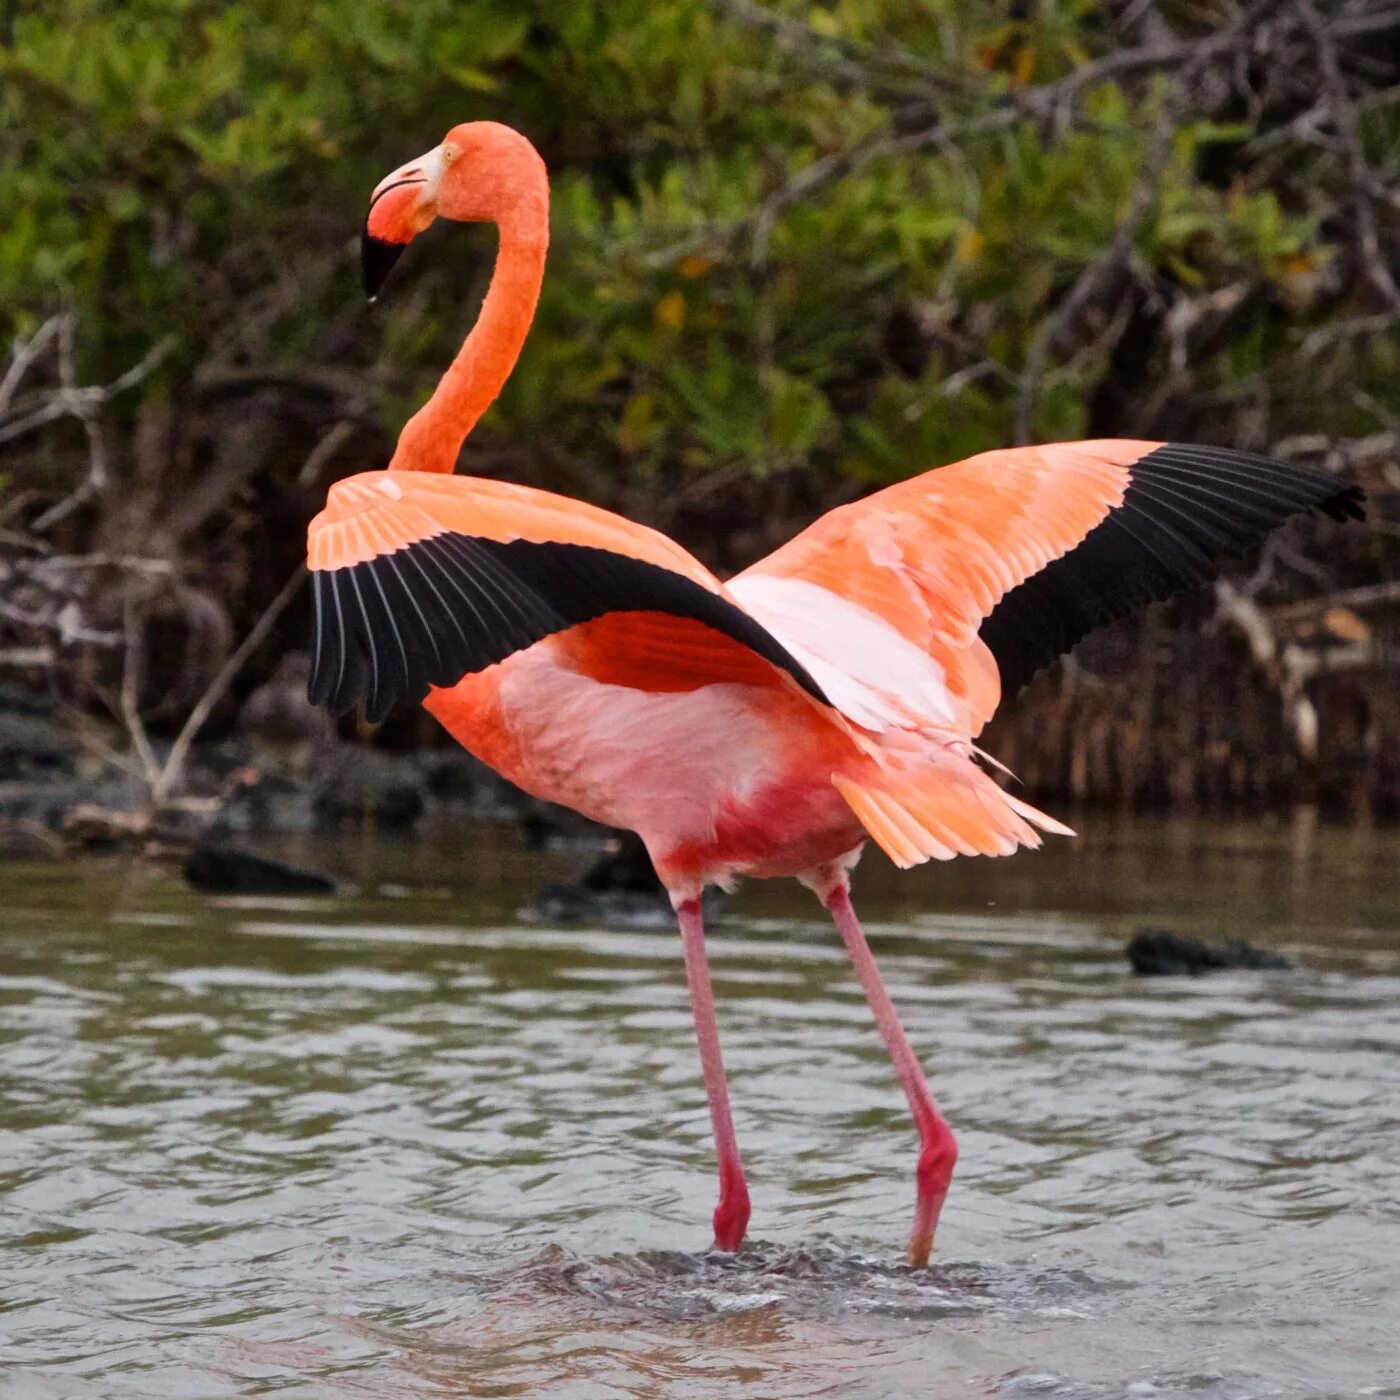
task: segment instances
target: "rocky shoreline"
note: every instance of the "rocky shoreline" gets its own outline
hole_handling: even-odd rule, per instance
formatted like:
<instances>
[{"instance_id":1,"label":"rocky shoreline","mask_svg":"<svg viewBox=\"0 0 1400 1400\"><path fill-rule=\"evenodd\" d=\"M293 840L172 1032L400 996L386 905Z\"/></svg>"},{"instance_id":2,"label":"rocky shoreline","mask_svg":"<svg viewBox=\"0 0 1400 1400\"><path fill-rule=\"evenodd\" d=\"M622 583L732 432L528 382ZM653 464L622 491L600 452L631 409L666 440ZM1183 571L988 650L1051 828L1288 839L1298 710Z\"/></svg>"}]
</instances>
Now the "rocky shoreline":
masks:
<instances>
[{"instance_id":1,"label":"rocky shoreline","mask_svg":"<svg viewBox=\"0 0 1400 1400\"><path fill-rule=\"evenodd\" d=\"M443 812L519 823L534 841L544 841L557 834L584 840L601 832L573 813L528 798L459 748L393 753L340 741L329 735L294 745L270 744L236 733L195 745L183 769L178 796L153 804L149 783L120 730L85 718L74 724L43 696L0 695L0 850L22 844L53 852L97 846L139 847L144 841L176 846L246 835L374 828L387 832L407 832L424 819ZM153 745L157 762L167 757L159 742Z\"/></svg>"},{"instance_id":2,"label":"rocky shoreline","mask_svg":"<svg viewBox=\"0 0 1400 1400\"><path fill-rule=\"evenodd\" d=\"M101 726L86 716L75 722L45 696L0 693L0 859L63 859L114 851L175 866L196 890L233 893L280 880L282 889L313 892L319 876L255 857L240 848L245 841L275 835L353 831L403 835L443 820L490 821L516 826L535 849L569 847L594 852L595 860L576 883L546 885L522 915L565 922L595 919L648 922L671 911L644 849L634 836L601 828L568 810L530 798L457 747L395 753L341 741L325 731L290 745L238 731L193 747L183 769L179 795L156 803L139 762L116 725ZM162 763L167 755L157 742L154 757Z\"/></svg>"}]
</instances>

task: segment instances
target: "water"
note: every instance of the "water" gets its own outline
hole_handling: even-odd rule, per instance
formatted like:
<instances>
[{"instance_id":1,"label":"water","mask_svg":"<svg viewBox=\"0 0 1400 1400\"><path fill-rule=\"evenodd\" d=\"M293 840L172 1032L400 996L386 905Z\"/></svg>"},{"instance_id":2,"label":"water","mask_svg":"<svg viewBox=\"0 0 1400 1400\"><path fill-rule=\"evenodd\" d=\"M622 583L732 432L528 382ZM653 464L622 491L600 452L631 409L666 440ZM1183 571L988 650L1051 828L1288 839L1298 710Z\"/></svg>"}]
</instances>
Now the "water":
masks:
<instances>
[{"instance_id":1,"label":"water","mask_svg":"<svg viewBox=\"0 0 1400 1400\"><path fill-rule=\"evenodd\" d=\"M714 1188L707 1123L677 942L668 929L561 929L515 919L530 888L580 866L581 856L536 857L493 828L396 846L368 841L292 852L360 881L360 892L329 900L207 900L160 873L116 863L0 869L0 1396L22 1400L503 1396L558 1397L1196 1397L1200 1400L1400 1394L1400 838L1376 834L1098 823L1081 842L1006 862L962 862L898 877L869 860L856 889L876 952L963 1146L932 1272L897 1266L912 1203L913 1139L893 1077L835 937L801 890L756 886L733 903L711 937L722 1030L754 1200L754 1245L735 1261L703 1254ZM1298 972L1139 982L1120 959L1122 937L1146 920L1201 934L1247 936L1296 958Z\"/></svg>"}]
</instances>

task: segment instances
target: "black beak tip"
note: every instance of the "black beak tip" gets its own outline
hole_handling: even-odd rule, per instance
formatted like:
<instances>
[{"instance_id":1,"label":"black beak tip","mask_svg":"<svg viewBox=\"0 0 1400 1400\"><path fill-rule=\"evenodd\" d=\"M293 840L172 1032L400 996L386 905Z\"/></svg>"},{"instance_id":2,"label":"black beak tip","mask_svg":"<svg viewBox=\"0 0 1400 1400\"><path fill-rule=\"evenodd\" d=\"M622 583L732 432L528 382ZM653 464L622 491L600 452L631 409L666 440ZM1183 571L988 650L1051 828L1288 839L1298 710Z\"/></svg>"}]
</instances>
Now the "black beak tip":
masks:
<instances>
[{"instance_id":1,"label":"black beak tip","mask_svg":"<svg viewBox=\"0 0 1400 1400\"><path fill-rule=\"evenodd\" d=\"M406 245L401 243L392 243L381 240L366 232L362 235L361 246L362 281L365 294L370 304L374 303L389 273L402 254Z\"/></svg>"}]
</instances>

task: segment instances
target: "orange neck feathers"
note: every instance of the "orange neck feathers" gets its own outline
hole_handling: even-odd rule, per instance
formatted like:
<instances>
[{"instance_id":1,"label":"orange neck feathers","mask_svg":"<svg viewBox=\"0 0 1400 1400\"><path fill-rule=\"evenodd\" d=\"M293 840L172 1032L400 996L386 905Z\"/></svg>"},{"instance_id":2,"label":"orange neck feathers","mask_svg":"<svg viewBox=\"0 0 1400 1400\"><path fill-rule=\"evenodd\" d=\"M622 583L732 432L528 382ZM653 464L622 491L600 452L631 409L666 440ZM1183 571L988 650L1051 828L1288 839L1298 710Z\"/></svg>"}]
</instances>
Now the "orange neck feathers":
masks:
<instances>
[{"instance_id":1,"label":"orange neck feathers","mask_svg":"<svg viewBox=\"0 0 1400 1400\"><path fill-rule=\"evenodd\" d=\"M496 218L500 242L493 274L477 321L430 399L405 425L388 469L452 473L463 441L499 393L514 368L535 313L543 277L548 241L548 187L543 165L536 157L532 163L522 163L503 184L507 205Z\"/></svg>"}]
</instances>

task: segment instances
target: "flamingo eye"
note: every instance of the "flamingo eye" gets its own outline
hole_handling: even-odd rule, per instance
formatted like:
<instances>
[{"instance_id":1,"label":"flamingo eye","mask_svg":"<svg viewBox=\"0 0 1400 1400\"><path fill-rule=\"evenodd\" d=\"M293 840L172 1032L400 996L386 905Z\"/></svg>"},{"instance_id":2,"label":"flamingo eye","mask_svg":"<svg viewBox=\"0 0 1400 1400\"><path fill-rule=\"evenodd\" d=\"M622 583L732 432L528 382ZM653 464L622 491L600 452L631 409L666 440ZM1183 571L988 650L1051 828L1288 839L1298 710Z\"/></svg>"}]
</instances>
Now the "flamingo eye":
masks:
<instances>
[{"instance_id":1,"label":"flamingo eye","mask_svg":"<svg viewBox=\"0 0 1400 1400\"><path fill-rule=\"evenodd\" d=\"M452 146L447 146L443 148L442 156L444 163L449 164L455 160L459 153L456 147Z\"/></svg>"}]
</instances>

